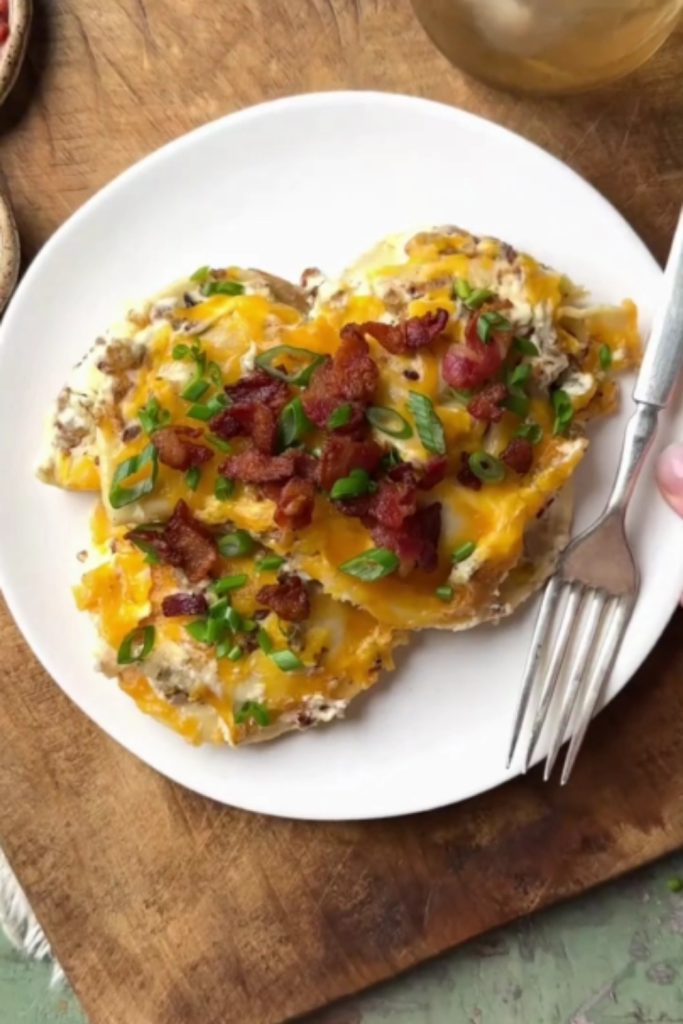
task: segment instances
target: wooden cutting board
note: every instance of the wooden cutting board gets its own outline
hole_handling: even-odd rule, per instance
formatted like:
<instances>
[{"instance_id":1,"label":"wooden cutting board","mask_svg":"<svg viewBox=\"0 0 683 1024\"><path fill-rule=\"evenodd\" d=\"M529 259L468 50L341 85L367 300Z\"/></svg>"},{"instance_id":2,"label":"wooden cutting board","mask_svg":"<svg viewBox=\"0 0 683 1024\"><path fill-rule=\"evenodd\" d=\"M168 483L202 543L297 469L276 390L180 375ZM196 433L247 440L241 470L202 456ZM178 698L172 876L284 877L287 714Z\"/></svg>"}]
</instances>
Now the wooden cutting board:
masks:
<instances>
[{"instance_id":1,"label":"wooden cutting board","mask_svg":"<svg viewBox=\"0 0 683 1024\"><path fill-rule=\"evenodd\" d=\"M683 843L683 617L679 614L635 681L596 722L571 784L565 790L541 785L537 773L451 809L403 820L363 824L308 824L274 820L220 807L167 781L118 748L75 709L42 671L2 608L0 626L4 673L0 718L0 838L93 1024L263 1024L282 1021L381 980L476 934L626 871ZM580 170L624 212L660 258L665 254L683 191L683 90L680 74L681 34L644 71L602 93L568 100L530 100L501 95L462 78L431 45L413 17L407 0L266 0L215 5L193 0L121 0L116 4L63 0L39 6L27 66L0 117L0 183L11 191L28 256L91 194L140 156L204 121L265 98L306 90L348 87L407 91L459 104L519 130Z\"/></svg>"}]
</instances>

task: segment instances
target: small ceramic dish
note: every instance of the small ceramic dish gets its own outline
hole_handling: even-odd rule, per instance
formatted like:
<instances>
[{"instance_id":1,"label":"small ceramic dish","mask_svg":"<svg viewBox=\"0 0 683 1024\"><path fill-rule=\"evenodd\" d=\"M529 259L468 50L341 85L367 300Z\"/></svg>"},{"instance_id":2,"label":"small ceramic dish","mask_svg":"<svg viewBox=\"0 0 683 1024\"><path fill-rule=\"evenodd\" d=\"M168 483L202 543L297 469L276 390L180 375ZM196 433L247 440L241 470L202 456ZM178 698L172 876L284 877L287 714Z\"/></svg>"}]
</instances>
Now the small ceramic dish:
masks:
<instances>
[{"instance_id":1,"label":"small ceramic dish","mask_svg":"<svg viewBox=\"0 0 683 1024\"><path fill-rule=\"evenodd\" d=\"M4 101L15 82L24 59L32 20L33 0L9 0L8 13L7 18L3 19L8 26L9 32L6 39L0 43L0 104ZM4 6L0 2L0 10Z\"/></svg>"},{"instance_id":2,"label":"small ceramic dish","mask_svg":"<svg viewBox=\"0 0 683 1024\"><path fill-rule=\"evenodd\" d=\"M12 293L17 281L20 261L20 242L12 209L8 199L0 191L0 313L3 310Z\"/></svg>"}]
</instances>

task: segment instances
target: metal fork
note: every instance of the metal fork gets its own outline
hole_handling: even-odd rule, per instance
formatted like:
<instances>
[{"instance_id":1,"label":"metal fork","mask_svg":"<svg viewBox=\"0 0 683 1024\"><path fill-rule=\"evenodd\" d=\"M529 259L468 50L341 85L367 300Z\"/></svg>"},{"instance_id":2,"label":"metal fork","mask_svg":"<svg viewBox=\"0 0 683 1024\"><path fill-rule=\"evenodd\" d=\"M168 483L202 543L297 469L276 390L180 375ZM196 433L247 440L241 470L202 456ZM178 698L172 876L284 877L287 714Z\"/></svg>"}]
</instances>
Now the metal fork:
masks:
<instances>
[{"instance_id":1,"label":"metal fork","mask_svg":"<svg viewBox=\"0 0 683 1024\"><path fill-rule=\"evenodd\" d=\"M637 407L627 425L616 478L605 509L594 524L569 544L559 561L557 570L546 586L531 641L507 761L508 768L514 756L530 704L540 688L523 761L524 772L532 760L551 707L556 716L551 728L543 779L548 781L570 725L571 738L561 775L561 785L567 782L594 711L614 666L638 594L639 576L625 533L625 511L656 429L659 412L666 405L683 362L683 212L682 208L666 268L663 293L633 395Z\"/></svg>"}]
</instances>

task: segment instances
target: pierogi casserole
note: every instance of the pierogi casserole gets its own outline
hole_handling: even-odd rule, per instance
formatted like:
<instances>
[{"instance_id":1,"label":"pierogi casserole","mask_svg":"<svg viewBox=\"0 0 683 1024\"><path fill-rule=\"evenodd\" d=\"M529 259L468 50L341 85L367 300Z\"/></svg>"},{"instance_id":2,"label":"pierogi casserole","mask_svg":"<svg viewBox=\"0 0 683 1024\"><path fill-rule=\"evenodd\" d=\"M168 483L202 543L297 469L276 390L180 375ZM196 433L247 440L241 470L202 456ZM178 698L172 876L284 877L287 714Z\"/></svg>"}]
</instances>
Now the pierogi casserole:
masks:
<instances>
[{"instance_id":1,"label":"pierogi casserole","mask_svg":"<svg viewBox=\"0 0 683 1024\"><path fill-rule=\"evenodd\" d=\"M341 717L350 700L393 667L393 649L424 629L462 630L507 616L547 578L568 538L572 512L571 477L587 451L587 423L614 410L620 397L615 375L638 364L640 344L634 303L600 307L564 275L493 238L479 238L452 226L384 240L334 280L308 268L299 287L258 269L204 267L128 311L124 320L97 339L63 388L51 413L39 478L60 488L94 493L91 536L75 596L79 608L92 614L99 638L98 664L141 708L193 742L242 744Z\"/></svg>"}]
</instances>

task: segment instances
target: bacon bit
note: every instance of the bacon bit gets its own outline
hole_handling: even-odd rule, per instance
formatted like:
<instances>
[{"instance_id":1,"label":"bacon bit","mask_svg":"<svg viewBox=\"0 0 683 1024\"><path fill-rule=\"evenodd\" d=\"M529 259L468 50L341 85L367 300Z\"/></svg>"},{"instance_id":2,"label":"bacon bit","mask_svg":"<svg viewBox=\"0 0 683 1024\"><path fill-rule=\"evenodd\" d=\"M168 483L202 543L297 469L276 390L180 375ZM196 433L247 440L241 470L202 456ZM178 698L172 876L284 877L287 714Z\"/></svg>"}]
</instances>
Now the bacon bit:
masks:
<instances>
[{"instance_id":1,"label":"bacon bit","mask_svg":"<svg viewBox=\"0 0 683 1024\"><path fill-rule=\"evenodd\" d=\"M445 478L448 468L448 459L444 456L434 456L425 463L421 470L421 475L418 481L417 485L420 490L429 490L433 488Z\"/></svg>"},{"instance_id":2,"label":"bacon bit","mask_svg":"<svg viewBox=\"0 0 683 1024\"><path fill-rule=\"evenodd\" d=\"M289 451L281 455L275 456L269 455L253 450L249 450L228 457L219 467L218 471L220 475L247 483L283 483L297 474L298 466L298 461L296 453Z\"/></svg>"},{"instance_id":3,"label":"bacon bit","mask_svg":"<svg viewBox=\"0 0 683 1024\"><path fill-rule=\"evenodd\" d=\"M302 404L307 417L318 427L325 429L330 415L344 400L339 392L334 363L330 360L326 360L314 373L308 387L302 396Z\"/></svg>"},{"instance_id":4,"label":"bacon bit","mask_svg":"<svg viewBox=\"0 0 683 1024\"><path fill-rule=\"evenodd\" d=\"M203 435L200 429L184 426L167 426L156 430L151 436L151 440L158 452L159 459L163 464L175 469L185 471L192 467L200 466L210 460L213 456L213 451L204 445L195 443L196 439Z\"/></svg>"},{"instance_id":5,"label":"bacon bit","mask_svg":"<svg viewBox=\"0 0 683 1024\"><path fill-rule=\"evenodd\" d=\"M460 457L461 465L457 475L457 480L464 486L475 491L479 491L482 486L482 482L471 470L469 464L469 453L463 451Z\"/></svg>"},{"instance_id":6,"label":"bacon bit","mask_svg":"<svg viewBox=\"0 0 683 1024\"><path fill-rule=\"evenodd\" d=\"M393 530L381 524L374 526L370 532L376 544L388 548L396 553L401 561L400 574L405 575L415 568L430 572L437 568L438 560L438 547L441 529L441 503L435 502L417 511L406 519L398 530Z\"/></svg>"},{"instance_id":7,"label":"bacon bit","mask_svg":"<svg viewBox=\"0 0 683 1024\"><path fill-rule=\"evenodd\" d=\"M481 391L470 400L467 406L467 410L475 419L487 422L498 422L502 417L504 411L501 404L507 396L507 387L501 382L495 382L485 386Z\"/></svg>"},{"instance_id":8,"label":"bacon bit","mask_svg":"<svg viewBox=\"0 0 683 1024\"><path fill-rule=\"evenodd\" d=\"M319 465L319 476L320 486L325 490L330 490L336 480L349 475L350 471L357 468L364 469L370 474L375 471L384 453L383 448L373 440L362 441L332 434L327 437Z\"/></svg>"},{"instance_id":9,"label":"bacon bit","mask_svg":"<svg viewBox=\"0 0 683 1024\"><path fill-rule=\"evenodd\" d=\"M352 517L359 518L364 521L370 516L370 512L374 496L369 494L356 497L335 501L334 504L338 511L347 516ZM368 521L373 522L370 518Z\"/></svg>"},{"instance_id":10,"label":"bacon bit","mask_svg":"<svg viewBox=\"0 0 683 1024\"><path fill-rule=\"evenodd\" d=\"M175 564L179 564L186 574L190 583L196 583L210 575L216 569L218 561L218 552L213 536L205 525L195 518L184 501L179 500L170 519L165 526L164 535L172 552L178 560Z\"/></svg>"},{"instance_id":11,"label":"bacon bit","mask_svg":"<svg viewBox=\"0 0 683 1024\"><path fill-rule=\"evenodd\" d=\"M162 601L162 611L165 617L173 617L187 615L205 615L208 611L208 603L205 596L202 594L183 593L179 592L165 597Z\"/></svg>"},{"instance_id":12,"label":"bacon bit","mask_svg":"<svg viewBox=\"0 0 683 1024\"><path fill-rule=\"evenodd\" d=\"M256 601L271 609L282 619L293 622L302 622L310 615L310 600L303 581L298 575L281 574L277 584L262 587L256 595Z\"/></svg>"},{"instance_id":13,"label":"bacon bit","mask_svg":"<svg viewBox=\"0 0 683 1024\"><path fill-rule=\"evenodd\" d=\"M417 489L415 484L410 482L396 482L385 480L380 483L379 489L370 506L369 513L377 523L390 529L396 530L400 529L406 519L417 512Z\"/></svg>"},{"instance_id":14,"label":"bacon bit","mask_svg":"<svg viewBox=\"0 0 683 1024\"><path fill-rule=\"evenodd\" d=\"M533 461L533 446L529 440L522 438L513 438L509 443L501 455L501 460L508 466L516 472L521 475L528 473L531 468Z\"/></svg>"},{"instance_id":15,"label":"bacon bit","mask_svg":"<svg viewBox=\"0 0 683 1024\"><path fill-rule=\"evenodd\" d=\"M236 384L225 386L224 390L234 406L241 405L266 405L277 415L288 401L290 393L287 383L277 378L272 377L263 370L258 370L239 380Z\"/></svg>"},{"instance_id":16,"label":"bacon bit","mask_svg":"<svg viewBox=\"0 0 683 1024\"><path fill-rule=\"evenodd\" d=\"M366 322L360 325L347 325L356 328L363 334L369 334L374 338L387 350L393 354L411 354L419 349L428 345L445 331L449 318L448 312L441 307L421 315L409 318L397 324L388 324L381 322Z\"/></svg>"},{"instance_id":17,"label":"bacon bit","mask_svg":"<svg viewBox=\"0 0 683 1024\"><path fill-rule=\"evenodd\" d=\"M275 446L277 435L277 422L275 414L268 405L240 403L222 411L210 421L211 431L226 440L237 436L251 436L258 451L267 454L271 454Z\"/></svg>"},{"instance_id":18,"label":"bacon bit","mask_svg":"<svg viewBox=\"0 0 683 1024\"><path fill-rule=\"evenodd\" d=\"M499 371L512 340L513 335L512 331L491 330L489 342L485 343L479 338L477 327L479 318L483 312L507 308L508 302L494 302L469 315L465 330L465 344L455 344L446 352L442 365L442 374L447 383L453 387L461 389L471 389L480 387Z\"/></svg>"},{"instance_id":19,"label":"bacon bit","mask_svg":"<svg viewBox=\"0 0 683 1024\"><path fill-rule=\"evenodd\" d=\"M347 400L361 402L364 406L372 402L379 380L379 369L370 354L369 346L358 326L354 324L346 324L341 331L341 343L334 357L334 371L340 394Z\"/></svg>"},{"instance_id":20,"label":"bacon bit","mask_svg":"<svg viewBox=\"0 0 683 1024\"><path fill-rule=\"evenodd\" d=\"M275 521L280 527L296 530L303 529L311 523L315 500L315 484L310 480L294 477L285 484L277 499L277 505L275 515Z\"/></svg>"}]
</instances>

